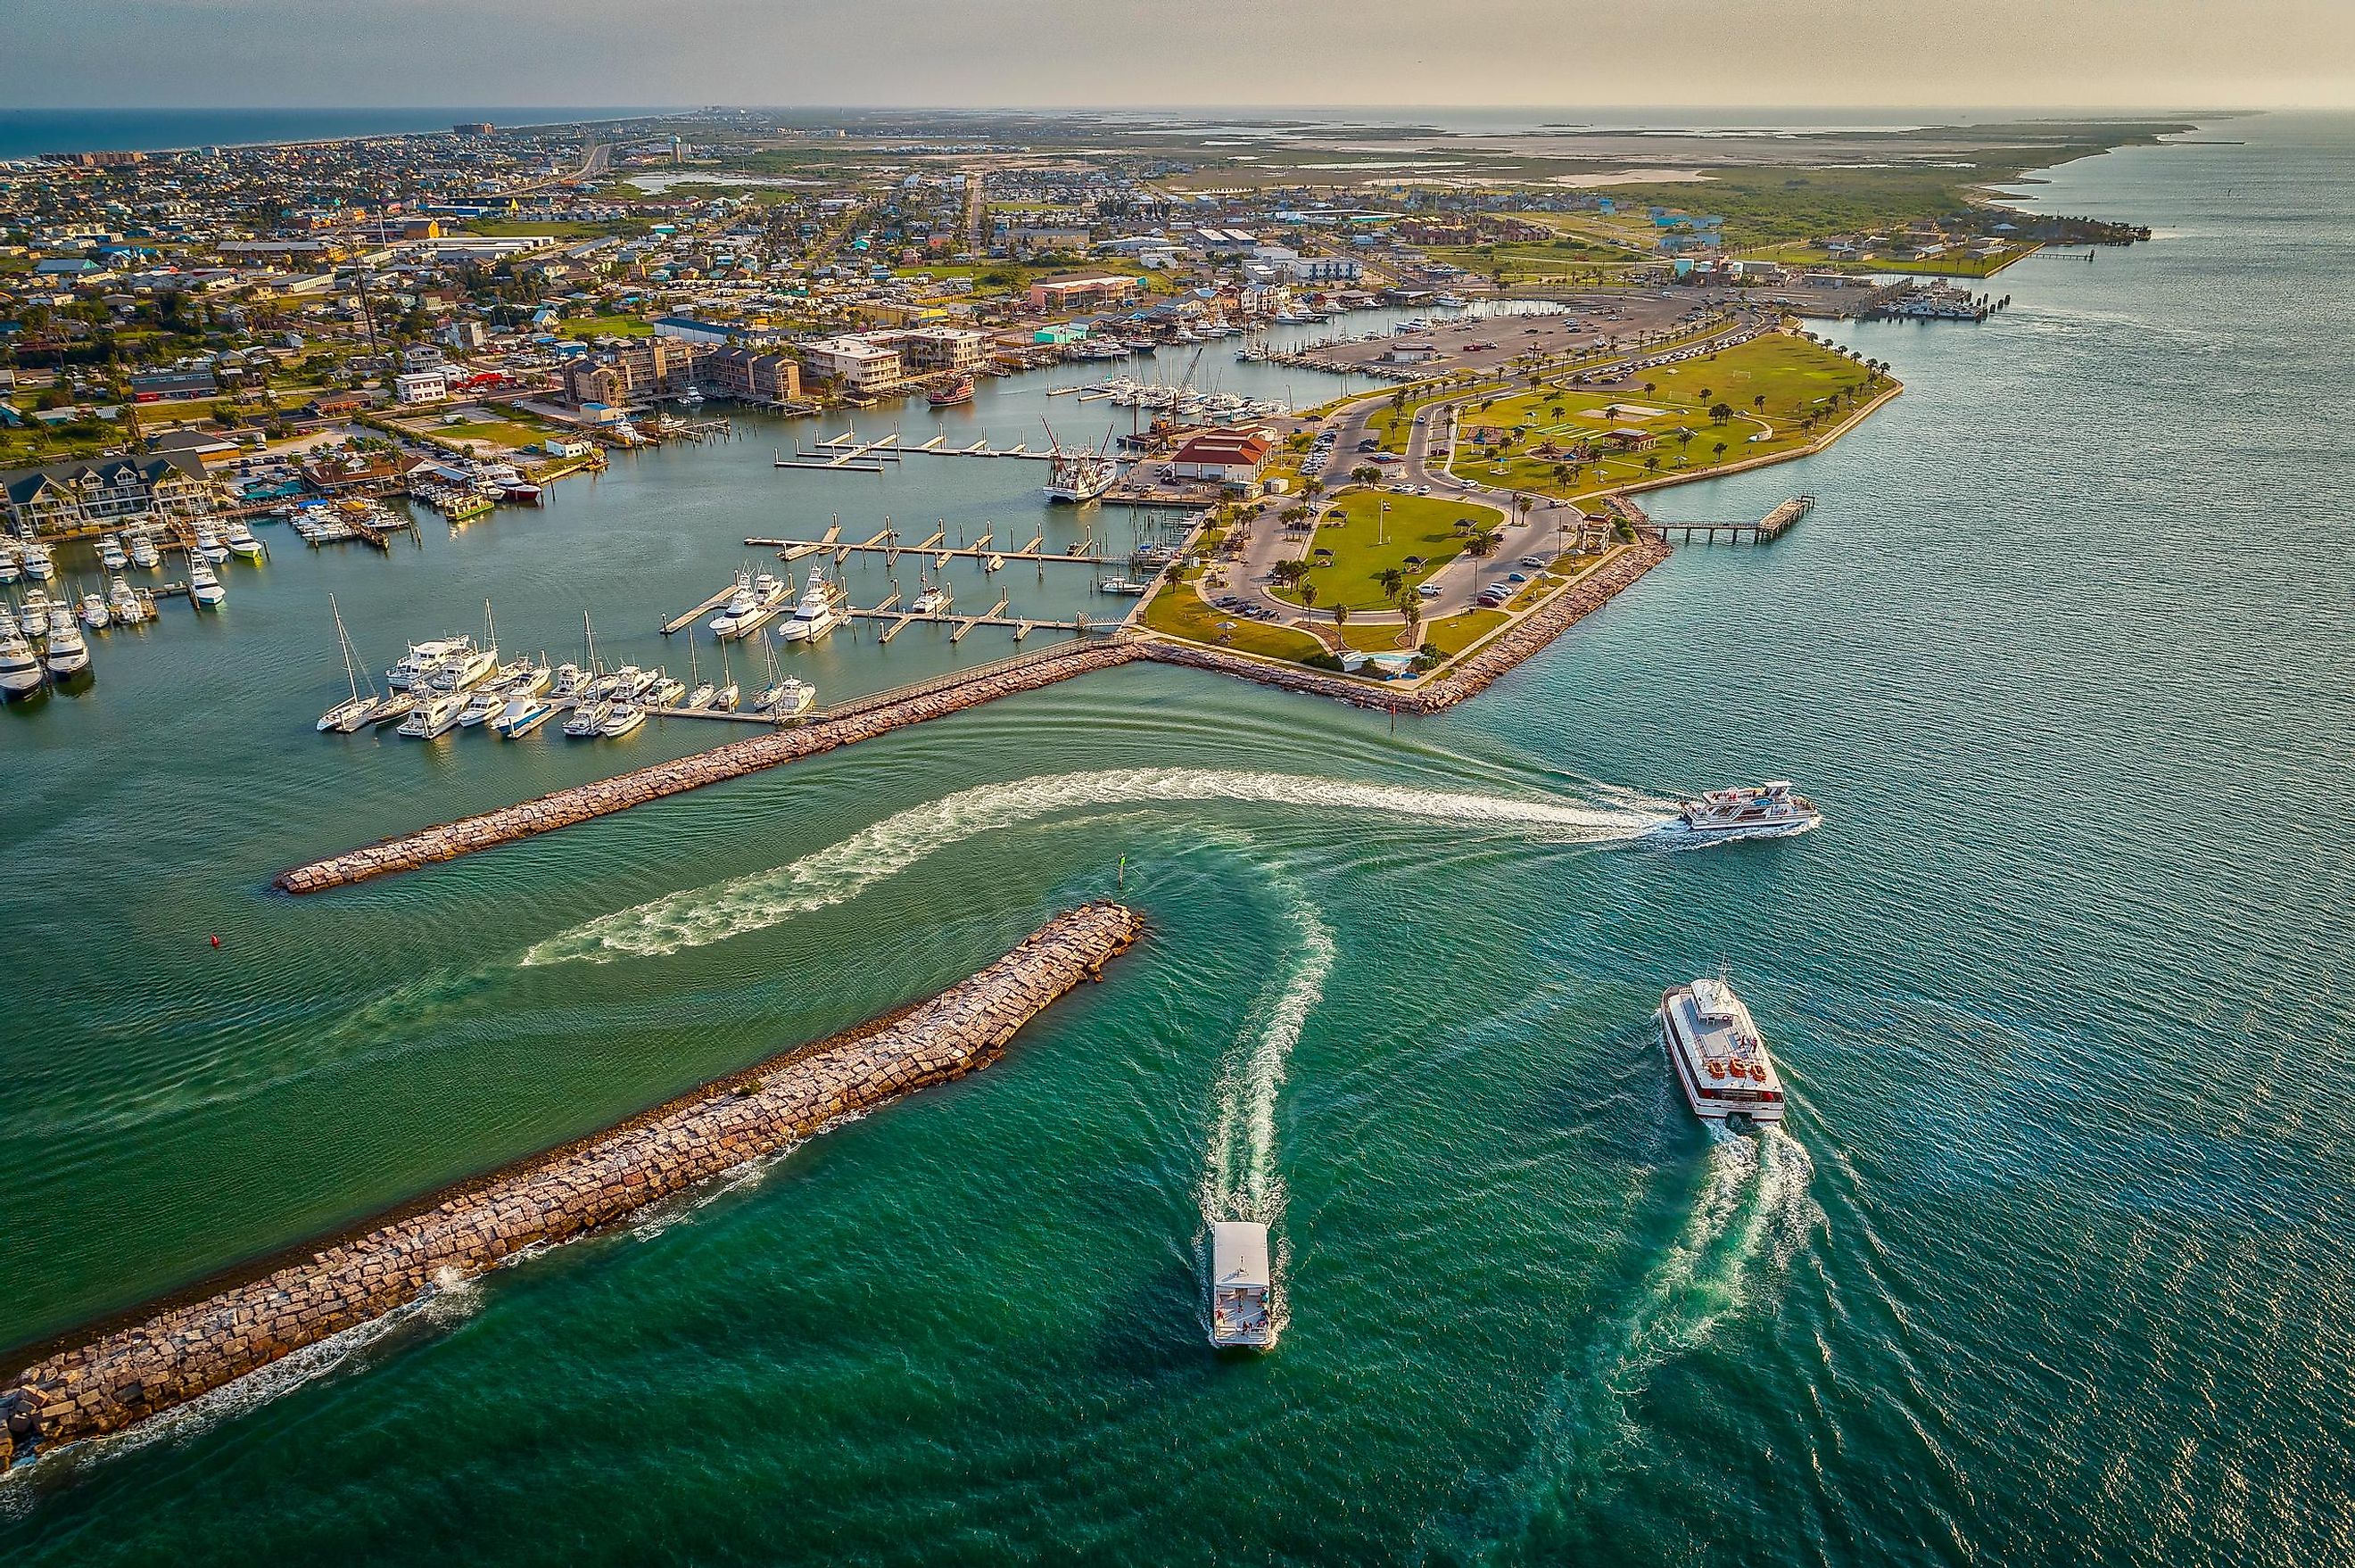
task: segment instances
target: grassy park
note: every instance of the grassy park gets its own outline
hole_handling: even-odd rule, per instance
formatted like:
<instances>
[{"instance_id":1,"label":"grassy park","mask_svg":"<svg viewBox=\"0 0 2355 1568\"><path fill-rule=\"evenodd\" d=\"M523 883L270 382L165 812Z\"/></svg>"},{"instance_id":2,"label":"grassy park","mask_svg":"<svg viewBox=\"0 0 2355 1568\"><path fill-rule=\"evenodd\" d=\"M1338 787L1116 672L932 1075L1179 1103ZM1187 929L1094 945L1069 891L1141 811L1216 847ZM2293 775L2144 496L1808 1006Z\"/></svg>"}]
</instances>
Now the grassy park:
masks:
<instances>
[{"instance_id":1,"label":"grassy park","mask_svg":"<svg viewBox=\"0 0 2355 1568\"><path fill-rule=\"evenodd\" d=\"M1328 649L1307 635L1294 629L1227 614L1206 603L1195 590L1199 571L1188 571L1164 587L1146 606L1141 623L1150 629L1208 645L1233 647L1240 651L1297 663Z\"/></svg>"},{"instance_id":2,"label":"grassy park","mask_svg":"<svg viewBox=\"0 0 2355 1568\"><path fill-rule=\"evenodd\" d=\"M1345 604L1352 610L1385 610L1391 603L1380 582L1383 572L1396 571L1408 585L1419 582L1466 549L1470 536L1457 528L1458 519L1468 519L1479 528L1495 528L1506 519L1495 509L1459 500L1391 494L1369 489L1348 489L1337 495L1313 536L1311 571L1305 580L1316 584L1319 607ZM1274 591L1289 603L1303 603L1300 587L1287 584ZM1421 566L1410 565L1408 557L1421 557Z\"/></svg>"},{"instance_id":3,"label":"grassy park","mask_svg":"<svg viewBox=\"0 0 2355 1568\"><path fill-rule=\"evenodd\" d=\"M1803 447L1887 382L1874 372L1834 350L1793 334L1770 334L1702 358L1642 371L1633 386L1604 390L1559 383L1465 407L1452 470L1481 483L1547 496L1580 496L1668 474L1692 474ZM1643 439L1615 440L1611 432L1640 431Z\"/></svg>"}]
</instances>

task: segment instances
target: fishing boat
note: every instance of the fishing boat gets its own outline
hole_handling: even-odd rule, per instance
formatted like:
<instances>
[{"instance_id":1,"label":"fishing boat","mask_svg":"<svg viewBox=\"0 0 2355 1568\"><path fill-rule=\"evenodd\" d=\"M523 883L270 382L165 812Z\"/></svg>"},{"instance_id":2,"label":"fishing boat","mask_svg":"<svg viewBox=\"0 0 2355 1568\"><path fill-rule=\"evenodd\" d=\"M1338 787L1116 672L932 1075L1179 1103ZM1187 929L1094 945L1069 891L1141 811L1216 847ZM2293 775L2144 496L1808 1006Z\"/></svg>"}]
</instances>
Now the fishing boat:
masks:
<instances>
[{"instance_id":1,"label":"fishing boat","mask_svg":"<svg viewBox=\"0 0 2355 1568\"><path fill-rule=\"evenodd\" d=\"M225 602L225 591L208 560L200 555L192 553L189 559L188 592L193 602L202 608L217 608Z\"/></svg>"},{"instance_id":2,"label":"fishing boat","mask_svg":"<svg viewBox=\"0 0 2355 1568\"><path fill-rule=\"evenodd\" d=\"M472 649L472 640L470 636L460 635L410 644L404 655L388 671L388 683L394 691L429 685L434 674L453 658Z\"/></svg>"},{"instance_id":3,"label":"fishing boat","mask_svg":"<svg viewBox=\"0 0 2355 1568\"><path fill-rule=\"evenodd\" d=\"M48 546L37 539L27 539L20 548L21 563L24 575L37 582L49 581L55 577L54 560Z\"/></svg>"},{"instance_id":4,"label":"fishing boat","mask_svg":"<svg viewBox=\"0 0 2355 1568\"><path fill-rule=\"evenodd\" d=\"M105 600L101 594L93 592L84 593L79 604L79 613L83 624L92 629L103 629L111 623L112 617Z\"/></svg>"},{"instance_id":5,"label":"fishing boat","mask_svg":"<svg viewBox=\"0 0 2355 1568\"><path fill-rule=\"evenodd\" d=\"M554 676L543 653L533 658L517 660L503 668L501 686L508 698L538 696L549 691Z\"/></svg>"},{"instance_id":6,"label":"fishing boat","mask_svg":"<svg viewBox=\"0 0 2355 1568\"><path fill-rule=\"evenodd\" d=\"M780 719L798 717L807 712L814 706L816 693L813 686L797 678L788 677L775 682L762 691L758 707L760 712Z\"/></svg>"},{"instance_id":7,"label":"fishing boat","mask_svg":"<svg viewBox=\"0 0 2355 1568\"><path fill-rule=\"evenodd\" d=\"M154 570L160 565L161 556L152 535L143 529L129 535L128 552L132 563L144 570Z\"/></svg>"},{"instance_id":8,"label":"fishing boat","mask_svg":"<svg viewBox=\"0 0 2355 1568\"><path fill-rule=\"evenodd\" d=\"M510 699L501 683L487 682L468 692L457 720L459 727L467 728L478 726L492 720L504 710Z\"/></svg>"},{"instance_id":9,"label":"fishing boat","mask_svg":"<svg viewBox=\"0 0 2355 1568\"><path fill-rule=\"evenodd\" d=\"M229 550L241 559L250 561L259 561L264 558L265 547L245 523L240 521L231 523L223 536L223 541Z\"/></svg>"},{"instance_id":10,"label":"fishing boat","mask_svg":"<svg viewBox=\"0 0 2355 1568\"><path fill-rule=\"evenodd\" d=\"M133 625L150 617L148 608L123 577L117 574L109 585L109 608L114 621L120 624Z\"/></svg>"},{"instance_id":11,"label":"fishing boat","mask_svg":"<svg viewBox=\"0 0 2355 1568\"><path fill-rule=\"evenodd\" d=\"M0 637L0 692L11 697L26 697L39 688L45 679L41 664L29 643L12 622Z\"/></svg>"},{"instance_id":12,"label":"fishing boat","mask_svg":"<svg viewBox=\"0 0 2355 1568\"><path fill-rule=\"evenodd\" d=\"M1741 1116L1759 1125L1782 1120L1785 1107L1782 1083L1751 1013L1722 976L1698 979L1663 993L1659 1013L1663 1042L1693 1114L1708 1121Z\"/></svg>"},{"instance_id":13,"label":"fishing boat","mask_svg":"<svg viewBox=\"0 0 2355 1568\"><path fill-rule=\"evenodd\" d=\"M779 627L777 635L783 642L816 642L829 634L841 620L838 612L847 596L840 587L816 571L813 571L791 617Z\"/></svg>"},{"instance_id":14,"label":"fishing boat","mask_svg":"<svg viewBox=\"0 0 2355 1568\"><path fill-rule=\"evenodd\" d=\"M346 670L348 699L325 712L316 722L317 731L352 733L376 719L384 703L370 677L366 678L363 667L351 645L334 597L330 595L331 613ZM369 689L364 696L358 689L365 677Z\"/></svg>"},{"instance_id":15,"label":"fishing boat","mask_svg":"<svg viewBox=\"0 0 2355 1568\"><path fill-rule=\"evenodd\" d=\"M101 536L98 545L98 552L101 564L109 571L121 571L128 565L129 560L118 537L111 533Z\"/></svg>"},{"instance_id":16,"label":"fishing boat","mask_svg":"<svg viewBox=\"0 0 2355 1568\"><path fill-rule=\"evenodd\" d=\"M468 640L468 645L463 651L452 654L431 676L430 686L437 692L465 692L491 676L498 668L498 651L489 600L485 603L486 632L485 642L477 646Z\"/></svg>"},{"instance_id":17,"label":"fishing boat","mask_svg":"<svg viewBox=\"0 0 2355 1568\"><path fill-rule=\"evenodd\" d=\"M657 673L634 665L625 665L619 667L611 677L613 695L618 699L635 700L644 697L658 678Z\"/></svg>"},{"instance_id":18,"label":"fishing boat","mask_svg":"<svg viewBox=\"0 0 2355 1568\"><path fill-rule=\"evenodd\" d=\"M557 701L570 700L586 682L586 674L580 665L568 662L556 667L548 694Z\"/></svg>"},{"instance_id":19,"label":"fishing boat","mask_svg":"<svg viewBox=\"0 0 2355 1568\"><path fill-rule=\"evenodd\" d=\"M399 728L398 733L409 738L432 739L440 737L457 726L469 699L468 694L463 691L430 690L413 694L414 705Z\"/></svg>"},{"instance_id":20,"label":"fishing boat","mask_svg":"<svg viewBox=\"0 0 2355 1568\"><path fill-rule=\"evenodd\" d=\"M619 738L628 734L642 725L646 716L646 709L634 700L613 704L607 711L597 733L603 738Z\"/></svg>"},{"instance_id":21,"label":"fishing boat","mask_svg":"<svg viewBox=\"0 0 2355 1568\"><path fill-rule=\"evenodd\" d=\"M939 616L948 612L952 603L952 595L946 585L927 583L911 605L911 613L919 615Z\"/></svg>"},{"instance_id":22,"label":"fishing boat","mask_svg":"<svg viewBox=\"0 0 2355 1568\"><path fill-rule=\"evenodd\" d=\"M1098 591L1104 593L1127 596L1141 596L1148 591L1149 582L1137 581L1122 576L1114 576L1101 580L1097 584Z\"/></svg>"},{"instance_id":23,"label":"fishing boat","mask_svg":"<svg viewBox=\"0 0 2355 1568\"><path fill-rule=\"evenodd\" d=\"M1821 813L1810 801L1794 793L1794 785L1786 781L1768 781L1757 785L1710 791L1683 804L1678 816L1686 829L1693 834L1720 838L1755 836L1778 836L1805 830L1818 824Z\"/></svg>"},{"instance_id":24,"label":"fishing boat","mask_svg":"<svg viewBox=\"0 0 2355 1568\"><path fill-rule=\"evenodd\" d=\"M209 563L219 564L228 559L229 552L211 523L197 523L193 530L194 542L191 548L192 557L200 557Z\"/></svg>"},{"instance_id":25,"label":"fishing boat","mask_svg":"<svg viewBox=\"0 0 2355 1568\"><path fill-rule=\"evenodd\" d=\"M18 580L21 574L21 560L15 549L5 543L0 543L0 584L13 583Z\"/></svg>"},{"instance_id":26,"label":"fishing boat","mask_svg":"<svg viewBox=\"0 0 2355 1568\"><path fill-rule=\"evenodd\" d=\"M527 695L510 699L497 717L490 721L495 732L510 739L521 738L534 731L559 709L559 704L546 696Z\"/></svg>"},{"instance_id":27,"label":"fishing boat","mask_svg":"<svg viewBox=\"0 0 2355 1568\"><path fill-rule=\"evenodd\" d=\"M975 383L971 376L963 376L943 386L932 389L927 394L928 404L936 408L957 406L973 402L975 395Z\"/></svg>"},{"instance_id":28,"label":"fishing boat","mask_svg":"<svg viewBox=\"0 0 2355 1568\"><path fill-rule=\"evenodd\" d=\"M70 612L61 605L50 611L43 660L55 676L67 677L87 669L91 662L87 645Z\"/></svg>"},{"instance_id":29,"label":"fishing boat","mask_svg":"<svg viewBox=\"0 0 2355 1568\"><path fill-rule=\"evenodd\" d=\"M23 635L30 640L38 641L46 635L48 618L53 603L43 591L37 588L28 592L19 609L19 619Z\"/></svg>"},{"instance_id":30,"label":"fishing boat","mask_svg":"<svg viewBox=\"0 0 2355 1568\"><path fill-rule=\"evenodd\" d=\"M1050 502L1082 505L1098 499L1114 486L1119 475L1119 463L1102 450L1085 448L1070 451L1061 448L1050 427L1050 480L1041 492Z\"/></svg>"},{"instance_id":31,"label":"fishing boat","mask_svg":"<svg viewBox=\"0 0 2355 1568\"><path fill-rule=\"evenodd\" d=\"M1264 1349L1273 1343L1274 1323L1269 1307L1272 1278L1266 1225L1245 1221L1221 1221L1211 1226L1210 1342L1220 1349Z\"/></svg>"},{"instance_id":32,"label":"fishing boat","mask_svg":"<svg viewBox=\"0 0 2355 1568\"><path fill-rule=\"evenodd\" d=\"M651 706L667 708L677 706L680 699L687 694L687 688L685 684L668 676L666 671L656 671L656 678L648 690L647 700Z\"/></svg>"}]
</instances>

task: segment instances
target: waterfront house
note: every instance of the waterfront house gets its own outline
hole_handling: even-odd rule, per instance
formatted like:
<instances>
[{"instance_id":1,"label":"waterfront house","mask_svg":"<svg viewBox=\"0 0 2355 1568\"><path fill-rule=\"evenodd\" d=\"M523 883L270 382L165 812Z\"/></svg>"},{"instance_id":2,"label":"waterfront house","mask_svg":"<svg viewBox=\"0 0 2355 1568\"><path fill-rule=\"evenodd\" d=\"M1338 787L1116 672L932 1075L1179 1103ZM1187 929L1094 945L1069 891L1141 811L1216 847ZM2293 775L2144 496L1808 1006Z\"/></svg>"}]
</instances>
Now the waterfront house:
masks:
<instances>
[{"instance_id":1,"label":"waterfront house","mask_svg":"<svg viewBox=\"0 0 2355 1568\"><path fill-rule=\"evenodd\" d=\"M5 495L5 518L12 531L27 536L115 528L148 522L192 520L212 515L218 502L218 490L198 456L180 452L162 452L135 457L124 456L60 463L0 473L0 495Z\"/></svg>"}]
</instances>

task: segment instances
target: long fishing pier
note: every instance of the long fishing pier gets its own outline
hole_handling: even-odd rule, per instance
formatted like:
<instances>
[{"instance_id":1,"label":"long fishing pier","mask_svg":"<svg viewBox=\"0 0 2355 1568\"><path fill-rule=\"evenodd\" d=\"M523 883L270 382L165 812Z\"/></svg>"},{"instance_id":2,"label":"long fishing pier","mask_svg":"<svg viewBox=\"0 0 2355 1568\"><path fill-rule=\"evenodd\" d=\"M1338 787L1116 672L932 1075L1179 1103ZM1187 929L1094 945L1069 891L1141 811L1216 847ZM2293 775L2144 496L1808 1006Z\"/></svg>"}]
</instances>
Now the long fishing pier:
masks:
<instances>
[{"instance_id":1,"label":"long fishing pier","mask_svg":"<svg viewBox=\"0 0 2355 1568\"><path fill-rule=\"evenodd\" d=\"M708 1083L611 1129L447 1189L306 1249L294 1262L272 1259L198 1287L204 1295L155 1303L119 1321L42 1348L37 1359L0 1386L0 1467L32 1452L123 1430L339 1334L383 1317L450 1284L481 1275L526 1253L606 1226L758 1158L789 1148L846 1117L988 1065L1031 1019L1102 969L1142 935L1141 917L1120 904L1100 901L1060 913L991 965L931 999Z\"/></svg>"},{"instance_id":2,"label":"long fishing pier","mask_svg":"<svg viewBox=\"0 0 2355 1568\"><path fill-rule=\"evenodd\" d=\"M1810 493L1785 499L1757 522L1665 521L1652 517L1631 496L1617 493L1602 498L1606 510L1638 531L1648 533L1665 541L1674 535L1689 543L1698 536L1707 543L1719 541L1765 544L1776 541L1813 509L1817 498Z\"/></svg>"}]
</instances>

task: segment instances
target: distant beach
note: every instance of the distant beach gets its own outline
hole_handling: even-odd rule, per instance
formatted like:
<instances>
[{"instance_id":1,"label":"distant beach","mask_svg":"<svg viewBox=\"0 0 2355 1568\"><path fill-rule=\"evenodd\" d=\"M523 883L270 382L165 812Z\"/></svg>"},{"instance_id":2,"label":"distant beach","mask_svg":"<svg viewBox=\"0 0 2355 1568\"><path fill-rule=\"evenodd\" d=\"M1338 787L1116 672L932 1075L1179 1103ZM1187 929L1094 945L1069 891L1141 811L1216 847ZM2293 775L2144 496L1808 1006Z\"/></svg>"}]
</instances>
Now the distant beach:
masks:
<instances>
[{"instance_id":1,"label":"distant beach","mask_svg":"<svg viewBox=\"0 0 2355 1568\"><path fill-rule=\"evenodd\" d=\"M0 111L0 160L83 151L163 151L203 146L269 144L447 131L455 123L485 121L502 126L559 123L627 118L663 111L611 107L570 108L339 107L300 109L98 109Z\"/></svg>"}]
</instances>

